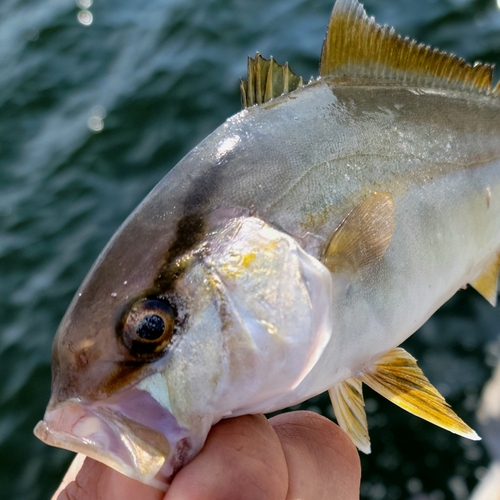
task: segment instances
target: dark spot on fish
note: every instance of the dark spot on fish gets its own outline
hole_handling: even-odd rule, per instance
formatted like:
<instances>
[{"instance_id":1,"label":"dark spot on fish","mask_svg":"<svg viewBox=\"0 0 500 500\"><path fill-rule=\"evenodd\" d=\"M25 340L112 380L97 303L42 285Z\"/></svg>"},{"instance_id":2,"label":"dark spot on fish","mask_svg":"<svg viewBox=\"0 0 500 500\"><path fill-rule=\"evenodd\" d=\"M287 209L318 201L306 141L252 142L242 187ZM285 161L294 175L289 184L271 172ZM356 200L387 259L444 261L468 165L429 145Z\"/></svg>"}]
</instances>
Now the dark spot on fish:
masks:
<instances>
[{"instance_id":1,"label":"dark spot on fish","mask_svg":"<svg viewBox=\"0 0 500 500\"><path fill-rule=\"evenodd\" d=\"M203 218L200 214L196 213L194 214L188 215L181 218L177 226L175 239L169 250L169 256L171 260L174 259L186 251L194 247L198 242L199 244L204 232L204 227Z\"/></svg>"},{"instance_id":2,"label":"dark spot on fish","mask_svg":"<svg viewBox=\"0 0 500 500\"><path fill-rule=\"evenodd\" d=\"M150 290L147 291L147 295L159 295L172 289L175 281L184 271L175 264L176 260L203 241L206 235L205 218L207 214L220 207L222 201L217 195L218 188L223 185L222 178L224 170L233 153L229 151L221 160L216 163L207 166L205 171L195 179L190 186L183 201L183 211L185 215L181 217L177 224L173 241L166 253L164 261Z\"/></svg>"},{"instance_id":3,"label":"dark spot on fish","mask_svg":"<svg viewBox=\"0 0 500 500\"><path fill-rule=\"evenodd\" d=\"M203 218L201 214L195 213L196 214L187 215L181 218L177 225L175 237L173 242L169 249L164 263L158 273L152 288L148 293L154 292L158 295L171 289L174 282L181 275L183 270L179 266L175 265L175 259L193 248L202 241L205 235Z\"/></svg>"}]
</instances>

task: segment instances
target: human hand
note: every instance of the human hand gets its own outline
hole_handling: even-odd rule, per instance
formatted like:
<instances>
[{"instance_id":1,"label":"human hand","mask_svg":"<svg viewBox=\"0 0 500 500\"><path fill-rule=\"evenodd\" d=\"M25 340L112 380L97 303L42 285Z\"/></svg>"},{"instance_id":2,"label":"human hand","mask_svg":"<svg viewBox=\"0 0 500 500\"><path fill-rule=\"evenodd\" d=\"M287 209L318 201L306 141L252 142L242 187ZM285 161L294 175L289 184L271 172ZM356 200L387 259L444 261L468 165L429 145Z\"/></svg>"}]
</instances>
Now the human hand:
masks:
<instances>
[{"instance_id":1,"label":"human hand","mask_svg":"<svg viewBox=\"0 0 500 500\"><path fill-rule=\"evenodd\" d=\"M221 421L212 428L204 447L194 459L177 473L167 493L162 492L125 476L92 459L78 455L69 470L52 500L174 500L322 500L358 500L361 470L358 453L348 436L333 422L312 412L298 411L279 415L268 420L262 415L250 415Z\"/></svg>"}]
</instances>

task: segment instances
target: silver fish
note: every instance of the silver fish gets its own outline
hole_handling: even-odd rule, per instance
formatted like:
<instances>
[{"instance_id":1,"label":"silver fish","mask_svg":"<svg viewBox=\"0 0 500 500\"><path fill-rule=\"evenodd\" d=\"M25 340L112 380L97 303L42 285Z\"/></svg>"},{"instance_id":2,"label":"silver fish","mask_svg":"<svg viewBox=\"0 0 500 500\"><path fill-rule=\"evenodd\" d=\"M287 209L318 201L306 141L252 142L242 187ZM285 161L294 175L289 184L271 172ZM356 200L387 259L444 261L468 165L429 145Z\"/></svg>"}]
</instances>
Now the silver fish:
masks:
<instances>
[{"instance_id":1,"label":"silver fish","mask_svg":"<svg viewBox=\"0 0 500 500\"><path fill-rule=\"evenodd\" d=\"M333 9L321 57L320 76L306 84L285 66L258 56L249 60L248 80L241 85L243 108L189 153L152 191L115 234L83 282L60 325L54 342L52 395L44 418L34 431L43 442L89 455L144 483L166 489L174 473L201 450L211 426L221 419L244 414L275 411L329 390L337 420L363 452L371 451L362 392L363 382L407 410L462 436L478 440L478 435L455 414L417 366L415 359L397 346L419 328L458 289L469 282L494 305L500 261L500 89L491 87L492 69L487 65L470 65L457 58L401 38L390 28L377 25L356 0L338 0Z\"/></svg>"}]
</instances>

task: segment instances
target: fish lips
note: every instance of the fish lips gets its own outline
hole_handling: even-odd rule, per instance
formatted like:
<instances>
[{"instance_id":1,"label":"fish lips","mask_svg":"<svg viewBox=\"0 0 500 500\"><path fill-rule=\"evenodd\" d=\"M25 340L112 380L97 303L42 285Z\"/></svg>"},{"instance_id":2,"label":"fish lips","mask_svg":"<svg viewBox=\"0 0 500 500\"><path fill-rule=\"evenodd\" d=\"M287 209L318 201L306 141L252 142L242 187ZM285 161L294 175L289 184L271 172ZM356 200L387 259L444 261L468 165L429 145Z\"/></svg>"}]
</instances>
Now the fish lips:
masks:
<instances>
[{"instance_id":1,"label":"fish lips","mask_svg":"<svg viewBox=\"0 0 500 500\"><path fill-rule=\"evenodd\" d=\"M187 428L180 426L175 417L146 391L132 388L100 401L86 402L76 398L72 398L62 403L49 404L43 420L38 423L34 430L35 435L46 444L66 449L89 456L132 478L166 492L176 472L194 457L203 444Z\"/></svg>"}]
</instances>

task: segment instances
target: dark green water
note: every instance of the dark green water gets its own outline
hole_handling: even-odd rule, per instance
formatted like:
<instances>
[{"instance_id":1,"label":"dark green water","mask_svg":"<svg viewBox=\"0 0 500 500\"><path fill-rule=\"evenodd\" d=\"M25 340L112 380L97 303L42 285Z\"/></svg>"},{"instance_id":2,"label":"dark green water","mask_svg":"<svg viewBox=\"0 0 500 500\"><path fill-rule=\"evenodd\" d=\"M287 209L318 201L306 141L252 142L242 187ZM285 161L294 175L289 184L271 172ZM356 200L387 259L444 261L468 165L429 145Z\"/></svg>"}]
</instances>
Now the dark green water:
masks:
<instances>
[{"instance_id":1,"label":"dark green water","mask_svg":"<svg viewBox=\"0 0 500 500\"><path fill-rule=\"evenodd\" d=\"M0 0L0 497L30 500L49 498L71 457L69 453L47 447L35 439L31 430L42 415L50 393L50 353L52 337L68 303L96 256L123 219L176 162L227 117L239 110L238 80L245 75L246 57L258 51L281 62L288 60L295 72L307 78L316 74L321 45L333 0L95 0L88 10L94 16L91 25L81 24L90 20L86 11L71 0ZM362 499L464 500L489 461L482 443L471 443L418 420L366 391L373 454L363 458ZM422 368L463 418L473 424L477 397L499 354L500 313L471 291L459 293L405 345L419 359ZM394 25L399 32L473 60L500 63L500 12L494 0L369 0L365 6L380 22ZM332 415L324 397L305 404Z\"/></svg>"}]
</instances>

